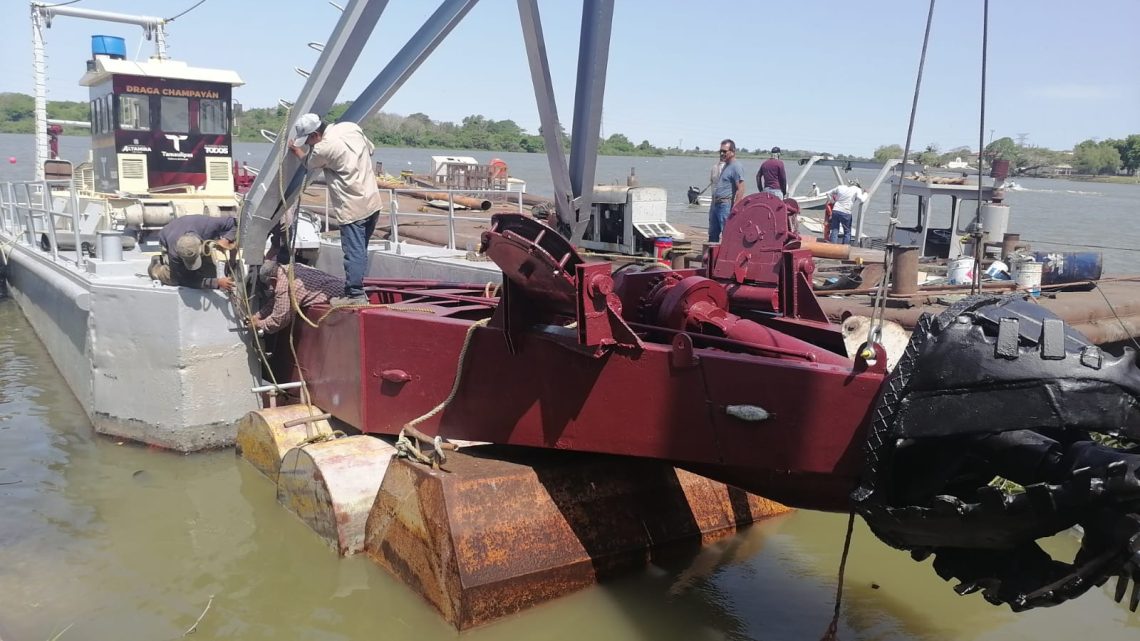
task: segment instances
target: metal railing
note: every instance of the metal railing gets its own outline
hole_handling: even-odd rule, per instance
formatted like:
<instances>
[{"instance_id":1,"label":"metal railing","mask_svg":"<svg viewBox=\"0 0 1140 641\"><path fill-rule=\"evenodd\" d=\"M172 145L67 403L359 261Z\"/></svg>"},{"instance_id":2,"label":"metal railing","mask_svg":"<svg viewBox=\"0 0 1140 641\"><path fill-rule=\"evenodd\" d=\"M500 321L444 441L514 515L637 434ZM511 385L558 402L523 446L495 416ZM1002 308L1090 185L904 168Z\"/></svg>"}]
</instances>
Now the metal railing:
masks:
<instances>
[{"instance_id":1,"label":"metal railing","mask_svg":"<svg viewBox=\"0 0 1140 641\"><path fill-rule=\"evenodd\" d=\"M488 195L487 200L494 200L498 197L515 197L518 213L524 213L523 192L500 190L451 190L425 187L419 188L410 187L398 189L381 189L381 193L387 194L389 205L388 210L391 240L394 244L400 242L399 227L399 218L443 219L447 220L447 249L457 250L455 237L456 233L455 226L457 222L490 222L490 216L456 214L456 197ZM439 213L421 212L400 212L398 194L418 194L447 194L447 210ZM324 230L329 230L329 214L332 208L329 199L327 185L325 189Z\"/></svg>"},{"instance_id":2,"label":"metal railing","mask_svg":"<svg viewBox=\"0 0 1140 641\"><path fill-rule=\"evenodd\" d=\"M37 242L36 234L47 233L48 245L45 249L50 251L54 261L60 261L57 238L57 231L71 231L74 236L75 261L76 267L82 267L82 244L80 236L78 216L78 195L71 180L12 181L0 184L0 230L15 240L20 239L32 248L42 244ZM60 186L68 188L65 197L66 207L62 210L55 210L52 186ZM56 224L57 217L69 221L70 230L57 229Z\"/></svg>"}]
</instances>

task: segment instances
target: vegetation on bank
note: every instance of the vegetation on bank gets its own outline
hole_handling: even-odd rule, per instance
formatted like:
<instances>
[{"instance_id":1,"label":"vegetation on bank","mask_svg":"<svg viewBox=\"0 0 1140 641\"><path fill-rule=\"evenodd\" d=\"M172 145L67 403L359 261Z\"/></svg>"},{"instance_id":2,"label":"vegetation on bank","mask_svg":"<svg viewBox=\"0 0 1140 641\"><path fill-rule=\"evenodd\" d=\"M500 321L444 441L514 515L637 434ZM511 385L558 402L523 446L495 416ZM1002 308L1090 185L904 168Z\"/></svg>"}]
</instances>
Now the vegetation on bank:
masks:
<instances>
[{"instance_id":1,"label":"vegetation on bank","mask_svg":"<svg viewBox=\"0 0 1140 641\"><path fill-rule=\"evenodd\" d=\"M534 134L528 132L512 120L494 120L481 115L466 116L460 123L433 120L425 113L416 113L406 116L379 112L361 124L364 130L378 146L482 150L496 152L544 153L545 145L541 132ZM599 154L622 156L714 155L720 140L710 141L707 148L696 147L689 149L655 147L646 140L635 143L622 133L614 133L600 140ZM261 130L277 133L282 131L288 112L282 107L244 109L235 131L235 138L242 141L265 142ZM34 133L34 102L32 96L16 93L0 93L0 133ZM85 121L90 117L87 102L69 101L48 101L48 112L52 118ZM352 103L346 102L335 105L326 117L335 122ZM787 150L790 157L809 156L820 152L805 150ZM66 127L64 135L87 135L85 128ZM563 149L569 151L570 137L562 129L559 133ZM741 147L738 154L744 157L761 154L764 150L753 152Z\"/></svg>"},{"instance_id":2,"label":"vegetation on bank","mask_svg":"<svg viewBox=\"0 0 1140 641\"><path fill-rule=\"evenodd\" d=\"M1068 173L1111 177L1121 172L1133 177L1140 168L1140 134L1132 134L1123 139L1087 140L1078 144L1070 151L1061 151L1015 142L1011 137L1004 137L993 141L985 147L983 158L987 163L1000 158L1010 161L1011 175L1026 175ZM933 142L915 156L916 162L929 166L944 166L957 158L967 162L976 161L976 153L967 147L960 147L941 152L937 144ZM880 161L901 157L903 150L899 145L885 145L875 149L874 158Z\"/></svg>"},{"instance_id":3,"label":"vegetation on bank","mask_svg":"<svg viewBox=\"0 0 1140 641\"><path fill-rule=\"evenodd\" d=\"M363 130L380 146L482 150L493 152L543 153L545 148L542 135L529 133L512 120L494 120L481 115L466 116L460 123L433 120L425 113L416 113L406 116L379 112L362 123ZM985 148L984 160L1005 159L1010 161L1012 175L1036 175L1058 167L1070 166L1073 173L1111 178L1122 171L1134 177L1140 167L1140 134L1134 134L1120 140L1087 140L1076 145L1072 151L1058 151L1017 142L1007 136L994 141ZM624 134L614 133L600 141L598 154L624 156L714 156L720 140L710 141L707 148L657 147L644 140L636 144ZM34 102L31 96L18 93L0 93L0 133L34 133ZM245 109L234 132L236 140L263 142L262 130L278 133L282 130L288 113L283 107ZM965 146L942 151L937 143L932 143L912 156L923 165L941 167L958 158L969 163L976 159L976 153ZM48 112L54 119L85 121L89 118L89 103L78 101L48 101ZM785 158L790 159L829 154L844 160L864 160L860 157L812 150L784 149ZM902 157L901 145L882 145L875 150L874 159L878 161ZM750 149L741 145L737 155L746 158L766 155L766 148ZM352 103L344 102L334 106L326 117L331 121L340 117ZM65 127L64 135L87 135L87 129L79 127ZM558 133L563 149L569 151L570 138L563 129Z\"/></svg>"}]
</instances>

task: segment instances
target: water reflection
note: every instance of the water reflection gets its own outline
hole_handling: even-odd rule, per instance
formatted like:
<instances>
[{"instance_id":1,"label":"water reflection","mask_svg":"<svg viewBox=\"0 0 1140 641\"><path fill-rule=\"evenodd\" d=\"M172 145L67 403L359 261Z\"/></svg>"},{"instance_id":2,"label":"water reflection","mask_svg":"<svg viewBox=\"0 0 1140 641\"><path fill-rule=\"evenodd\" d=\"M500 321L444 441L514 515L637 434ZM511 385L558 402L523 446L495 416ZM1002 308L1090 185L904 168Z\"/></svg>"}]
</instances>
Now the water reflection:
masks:
<instances>
[{"instance_id":1,"label":"water reflection","mask_svg":"<svg viewBox=\"0 0 1140 641\"><path fill-rule=\"evenodd\" d=\"M419 598L364 558L338 559L305 525L276 504L273 485L229 451L186 456L124 444L94 435L84 415L12 301L0 299L0 484L0 536L0 639L48 639L70 625L61 640L179 639L214 598L194 637L198 639L416 640L595 639L819 639L829 621L845 522L845 516L801 512L767 521L683 559L660 560L646 571L459 635ZM959 597L924 564L880 544L860 524L848 569L840 638L845 640L958 639L1066 639L1092 635L1099 639L1136 638L1138 618L1110 600L1107 586L1067 606L1019 615L985 604L979 596ZM1072 552L1076 542L1061 537L1049 543Z\"/></svg>"}]
</instances>

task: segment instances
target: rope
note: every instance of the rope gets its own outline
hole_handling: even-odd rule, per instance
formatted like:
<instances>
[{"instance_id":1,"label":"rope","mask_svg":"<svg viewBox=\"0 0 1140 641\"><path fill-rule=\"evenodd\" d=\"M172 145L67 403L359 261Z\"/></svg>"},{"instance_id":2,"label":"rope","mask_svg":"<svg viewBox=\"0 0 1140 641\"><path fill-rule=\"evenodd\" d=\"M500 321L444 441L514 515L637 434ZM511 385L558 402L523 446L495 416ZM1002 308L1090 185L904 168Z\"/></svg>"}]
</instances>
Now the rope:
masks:
<instances>
[{"instance_id":1,"label":"rope","mask_svg":"<svg viewBox=\"0 0 1140 641\"><path fill-rule=\"evenodd\" d=\"M486 318L474 322L467 328L462 346L458 357L455 377L451 390L446 398L426 413L404 424L398 436L395 446L400 457L407 458L413 458L420 463L437 468L439 464L445 460L442 452L443 446L441 437L437 435L434 440L434 448L431 456L423 454L417 442L425 437L415 426L428 420L440 413L452 402L457 395L460 388L467 352L476 329L487 325L490 319Z\"/></svg>"},{"instance_id":2,"label":"rope","mask_svg":"<svg viewBox=\"0 0 1140 641\"><path fill-rule=\"evenodd\" d=\"M466 355L475 330L480 327L486 326L490 319L486 318L473 322L467 329L464 340L458 359L455 379L448 397L428 412L415 419L406 423L403 427L402 432L432 418L445 409L456 396L460 387Z\"/></svg>"},{"instance_id":3,"label":"rope","mask_svg":"<svg viewBox=\"0 0 1140 641\"><path fill-rule=\"evenodd\" d=\"M981 212L983 188L982 181L982 167L984 144L986 93L987 51L988 41L988 10L989 0L983 0L983 24L981 66L981 77L978 162L978 194L975 218L971 234L974 240L973 253L974 267L972 271L971 286L971 295L976 295L981 288L981 279L982 275L980 269L983 252L982 243Z\"/></svg>"},{"instance_id":4,"label":"rope","mask_svg":"<svg viewBox=\"0 0 1140 641\"><path fill-rule=\"evenodd\" d=\"M841 605L845 574L845 569L851 545L855 515L853 509L849 514L845 539L838 575L838 581L833 616L827 629L823 636L821 637L821 641L837 641L838 624L841 610Z\"/></svg>"},{"instance_id":5,"label":"rope","mask_svg":"<svg viewBox=\"0 0 1140 641\"><path fill-rule=\"evenodd\" d=\"M866 347L860 356L867 360L874 356L873 344L878 344L881 336L885 313L887 288L892 275L895 233L898 223L899 203L903 178L905 174L913 137L913 131L932 22L935 0L930 0L923 42L917 74L902 162L903 166L902 173L893 190L886 244L884 255L884 274L875 293L874 307L869 325Z\"/></svg>"},{"instance_id":6,"label":"rope","mask_svg":"<svg viewBox=\"0 0 1140 641\"><path fill-rule=\"evenodd\" d=\"M1101 295L1109 309L1120 325L1125 334L1136 348L1140 351L1140 344L1121 318L1117 313L1114 307L1107 296L1103 291L1099 283L1094 283L1095 288Z\"/></svg>"},{"instance_id":7,"label":"rope","mask_svg":"<svg viewBox=\"0 0 1140 641\"><path fill-rule=\"evenodd\" d=\"M165 19L165 22L169 23L187 14L195 9L199 6L203 4L206 0L200 0L196 4L176 15L170 18Z\"/></svg>"}]
</instances>

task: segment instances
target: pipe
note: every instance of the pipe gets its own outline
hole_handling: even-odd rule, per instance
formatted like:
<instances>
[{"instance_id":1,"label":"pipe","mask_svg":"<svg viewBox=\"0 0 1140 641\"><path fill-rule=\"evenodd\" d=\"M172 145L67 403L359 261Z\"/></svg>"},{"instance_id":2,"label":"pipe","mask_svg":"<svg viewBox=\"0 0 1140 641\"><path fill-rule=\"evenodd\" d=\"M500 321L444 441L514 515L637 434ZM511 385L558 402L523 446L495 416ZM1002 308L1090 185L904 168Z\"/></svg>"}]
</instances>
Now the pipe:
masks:
<instances>
[{"instance_id":1,"label":"pipe","mask_svg":"<svg viewBox=\"0 0 1140 641\"><path fill-rule=\"evenodd\" d=\"M492 201L473 197L452 195L451 200L457 205L461 205L470 209L486 211L492 208ZM409 192L405 191L397 195L404 195L425 201L436 200L449 200L449 192L427 192L421 191ZM381 189L398 190L404 190L408 189L407 185L397 182L382 181L378 179L377 184Z\"/></svg>"},{"instance_id":2,"label":"pipe","mask_svg":"<svg viewBox=\"0 0 1140 641\"><path fill-rule=\"evenodd\" d=\"M918 246L900 246L895 249L893 258L894 264L892 271L892 279L890 283L890 294L894 296L909 296L918 292Z\"/></svg>"},{"instance_id":3,"label":"pipe","mask_svg":"<svg viewBox=\"0 0 1140 641\"><path fill-rule=\"evenodd\" d=\"M106 262L122 262L123 258L123 254L122 241L123 235L121 231L113 230L101 230L97 232L99 241L98 246L99 254L99 258Z\"/></svg>"},{"instance_id":4,"label":"pipe","mask_svg":"<svg viewBox=\"0 0 1140 641\"><path fill-rule=\"evenodd\" d=\"M814 258L824 258L844 260L861 260L865 262L883 262L885 258L885 251L858 247L844 244L830 243L821 243L810 237L800 237L801 248L810 250Z\"/></svg>"}]
</instances>

